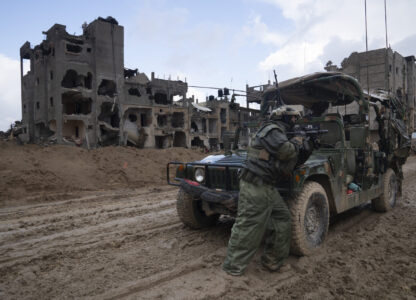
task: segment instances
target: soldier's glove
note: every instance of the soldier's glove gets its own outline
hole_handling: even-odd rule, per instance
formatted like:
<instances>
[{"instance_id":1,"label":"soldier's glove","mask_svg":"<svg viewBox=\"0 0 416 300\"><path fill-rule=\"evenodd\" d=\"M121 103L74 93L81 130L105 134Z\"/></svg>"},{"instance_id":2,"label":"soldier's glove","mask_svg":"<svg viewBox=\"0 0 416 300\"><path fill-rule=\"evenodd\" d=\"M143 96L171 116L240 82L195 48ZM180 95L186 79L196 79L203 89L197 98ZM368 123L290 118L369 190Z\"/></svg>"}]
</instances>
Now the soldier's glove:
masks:
<instances>
[{"instance_id":1,"label":"soldier's glove","mask_svg":"<svg viewBox=\"0 0 416 300\"><path fill-rule=\"evenodd\" d=\"M312 153L313 149L314 149L314 145L313 141L309 138L307 138L303 140L302 146L301 148L303 151Z\"/></svg>"},{"instance_id":2,"label":"soldier's glove","mask_svg":"<svg viewBox=\"0 0 416 300\"><path fill-rule=\"evenodd\" d=\"M295 136L290 139L290 142L297 146L297 150L298 149L302 146L304 139L302 136Z\"/></svg>"},{"instance_id":3,"label":"soldier's glove","mask_svg":"<svg viewBox=\"0 0 416 300\"><path fill-rule=\"evenodd\" d=\"M314 145L312 141L308 138L305 138L302 143L302 144L299 149L299 153L297 163L297 165L303 164L309 157L313 151L314 147Z\"/></svg>"}]
</instances>

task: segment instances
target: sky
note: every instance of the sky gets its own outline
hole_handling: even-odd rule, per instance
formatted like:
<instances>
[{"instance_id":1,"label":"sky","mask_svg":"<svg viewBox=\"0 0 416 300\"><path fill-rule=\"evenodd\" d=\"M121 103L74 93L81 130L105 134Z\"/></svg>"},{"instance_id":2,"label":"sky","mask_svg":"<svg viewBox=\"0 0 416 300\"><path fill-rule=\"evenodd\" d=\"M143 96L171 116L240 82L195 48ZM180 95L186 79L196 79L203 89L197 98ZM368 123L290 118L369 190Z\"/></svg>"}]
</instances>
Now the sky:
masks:
<instances>
[{"instance_id":1,"label":"sky","mask_svg":"<svg viewBox=\"0 0 416 300\"><path fill-rule=\"evenodd\" d=\"M245 90L246 84L253 85L265 84L269 80L273 81L273 69L277 72L279 81L306 74L321 71L329 60L338 65L352 52L365 52L365 33L364 0L209 0L129 0L49 1L43 0L31 1L27 0L13 1L1 0L0 23L0 107L0 130L6 130L13 121L21 119L20 67L19 48L28 40L32 46L39 44L45 36L41 33L57 23L65 25L69 34L82 34L82 24L91 22L98 17L113 16L124 28L124 63L126 68L137 68L149 76L153 70L157 77L186 80L189 85L223 87ZM388 44L403 56L416 55L416 29L414 19L416 15L416 0L387 0ZM384 0L367 0L368 36L369 50L385 47ZM189 88L188 96L194 95L201 100L216 91L201 89Z\"/></svg>"}]
</instances>

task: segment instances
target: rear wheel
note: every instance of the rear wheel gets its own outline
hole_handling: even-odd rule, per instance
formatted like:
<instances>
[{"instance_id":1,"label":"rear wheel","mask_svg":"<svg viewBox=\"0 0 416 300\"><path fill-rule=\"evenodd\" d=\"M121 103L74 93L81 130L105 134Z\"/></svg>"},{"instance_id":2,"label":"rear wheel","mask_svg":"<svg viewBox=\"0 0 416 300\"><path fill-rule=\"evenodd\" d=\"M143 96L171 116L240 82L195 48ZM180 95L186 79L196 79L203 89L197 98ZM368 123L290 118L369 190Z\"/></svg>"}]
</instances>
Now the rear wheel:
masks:
<instances>
[{"instance_id":1,"label":"rear wheel","mask_svg":"<svg viewBox=\"0 0 416 300\"><path fill-rule=\"evenodd\" d=\"M202 200L195 199L181 188L178 193L177 200L177 209L178 215L181 221L186 225L194 229L198 229L211 226L215 224L219 217L219 214L207 216L202 209Z\"/></svg>"},{"instance_id":2,"label":"rear wheel","mask_svg":"<svg viewBox=\"0 0 416 300\"><path fill-rule=\"evenodd\" d=\"M308 255L321 246L325 239L328 231L329 221L329 206L326 193L323 187L318 182L307 182L304 186L303 191L290 201L289 205L292 217L292 230L291 253L301 256Z\"/></svg>"},{"instance_id":3,"label":"rear wheel","mask_svg":"<svg viewBox=\"0 0 416 300\"><path fill-rule=\"evenodd\" d=\"M394 171L389 168L386 172L383 177L383 194L378 198L372 200L373 209L379 212L386 212L390 210L395 206L397 198L397 189L398 191L397 179Z\"/></svg>"}]
</instances>

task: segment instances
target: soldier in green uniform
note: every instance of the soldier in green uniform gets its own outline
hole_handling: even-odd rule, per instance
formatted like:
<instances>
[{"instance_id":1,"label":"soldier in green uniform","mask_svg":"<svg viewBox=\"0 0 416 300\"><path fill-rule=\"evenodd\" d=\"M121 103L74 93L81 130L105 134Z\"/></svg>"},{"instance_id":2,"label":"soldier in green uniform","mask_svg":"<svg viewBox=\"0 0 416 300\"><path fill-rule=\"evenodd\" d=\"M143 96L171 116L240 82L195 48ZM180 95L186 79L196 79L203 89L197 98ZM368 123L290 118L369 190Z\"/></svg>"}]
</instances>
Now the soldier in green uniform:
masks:
<instances>
[{"instance_id":1,"label":"soldier in green uniform","mask_svg":"<svg viewBox=\"0 0 416 300\"><path fill-rule=\"evenodd\" d=\"M302 150L303 141L298 138L293 138L289 141L285 133L290 127L291 119L298 117L300 113L285 107L280 107L272 112L269 120L258 131L253 139L249 149L245 168L240 176L240 189L237 218L233 227L228 246L227 255L222 269L230 275L242 275L250 260L257 250L265 235L265 246L261 261L266 268L272 271L277 271L289 254L291 235L291 217L289 209L275 186L276 179L290 173L296 164L299 151Z\"/></svg>"}]
</instances>

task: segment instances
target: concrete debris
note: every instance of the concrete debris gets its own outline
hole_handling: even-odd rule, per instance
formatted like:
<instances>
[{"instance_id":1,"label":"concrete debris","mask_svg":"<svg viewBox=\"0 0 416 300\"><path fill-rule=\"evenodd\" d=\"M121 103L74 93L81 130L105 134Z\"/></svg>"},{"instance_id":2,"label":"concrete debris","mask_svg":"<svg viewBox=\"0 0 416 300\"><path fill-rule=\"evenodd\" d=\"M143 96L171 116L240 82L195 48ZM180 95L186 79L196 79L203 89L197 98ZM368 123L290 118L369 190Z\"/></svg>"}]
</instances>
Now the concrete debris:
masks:
<instances>
[{"instance_id":1,"label":"concrete debris","mask_svg":"<svg viewBox=\"0 0 416 300\"><path fill-rule=\"evenodd\" d=\"M15 121L10 127L11 128L6 131L0 131L0 140L10 140L17 139L18 142L22 142L21 141L19 137L23 132L22 122L18 121Z\"/></svg>"}]
</instances>

